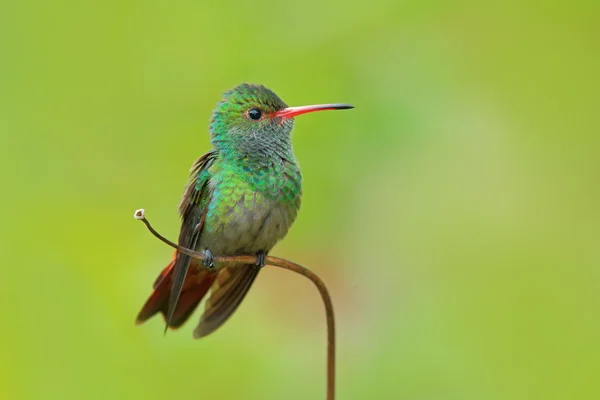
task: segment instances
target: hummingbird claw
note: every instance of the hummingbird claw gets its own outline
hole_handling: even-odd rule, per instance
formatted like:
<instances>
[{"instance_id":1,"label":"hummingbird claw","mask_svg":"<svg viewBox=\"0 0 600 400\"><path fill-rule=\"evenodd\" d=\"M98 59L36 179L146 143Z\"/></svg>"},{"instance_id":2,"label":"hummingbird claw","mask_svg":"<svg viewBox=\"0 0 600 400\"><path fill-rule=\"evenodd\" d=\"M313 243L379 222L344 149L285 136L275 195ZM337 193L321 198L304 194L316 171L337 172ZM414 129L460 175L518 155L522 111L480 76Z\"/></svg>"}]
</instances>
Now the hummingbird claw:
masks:
<instances>
[{"instance_id":1,"label":"hummingbird claw","mask_svg":"<svg viewBox=\"0 0 600 400\"><path fill-rule=\"evenodd\" d=\"M203 265L208 268L214 268L214 257L212 253L209 249L205 249L204 253L205 257L205 258L203 261Z\"/></svg>"},{"instance_id":2,"label":"hummingbird claw","mask_svg":"<svg viewBox=\"0 0 600 400\"><path fill-rule=\"evenodd\" d=\"M256 254L257 259L256 264L256 265L259 269L260 268L264 267L266 263L266 259L267 255L266 252L262 251L258 252Z\"/></svg>"}]
</instances>

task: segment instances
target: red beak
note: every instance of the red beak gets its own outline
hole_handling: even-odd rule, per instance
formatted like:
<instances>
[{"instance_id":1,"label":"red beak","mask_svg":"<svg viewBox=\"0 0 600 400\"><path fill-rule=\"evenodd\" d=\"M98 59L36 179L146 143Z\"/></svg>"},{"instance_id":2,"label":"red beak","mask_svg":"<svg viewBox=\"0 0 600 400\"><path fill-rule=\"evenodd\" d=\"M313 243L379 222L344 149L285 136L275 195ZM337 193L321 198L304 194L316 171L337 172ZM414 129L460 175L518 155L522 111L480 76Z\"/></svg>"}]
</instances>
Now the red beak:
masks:
<instances>
[{"instance_id":1,"label":"red beak","mask_svg":"<svg viewBox=\"0 0 600 400\"><path fill-rule=\"evenodd\" d=\"M294 107L289 107L278 111L274 113L274 117L285 118L292 118L299 115L312 112L330 110L352 109L354 106L346 104L323 104L321 105L313 105Z\"/></svg>"}]
</instances>

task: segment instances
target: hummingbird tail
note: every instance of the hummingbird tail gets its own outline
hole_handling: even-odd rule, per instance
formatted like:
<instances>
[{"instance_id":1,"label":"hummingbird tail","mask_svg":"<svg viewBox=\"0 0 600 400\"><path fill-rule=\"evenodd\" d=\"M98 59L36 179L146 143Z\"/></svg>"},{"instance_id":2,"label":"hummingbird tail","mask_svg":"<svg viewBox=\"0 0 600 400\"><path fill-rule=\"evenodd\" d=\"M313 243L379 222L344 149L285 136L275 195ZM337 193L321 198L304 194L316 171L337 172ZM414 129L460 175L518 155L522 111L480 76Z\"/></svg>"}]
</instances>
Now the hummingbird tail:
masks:
<instances>
[{"instance_id":1,"label":"hummingbird tail","mask_svg":"<svg viewBox=\"0 0 600 400\"><path fill-rule=\"evenodd\" d=\"M226 322L235 311L243 300L255 279L258 273L260 268L252 264L233 266L220 269L212 287L210 297L206 303L205 310L198 325L194 331L194 338L204 337L213 332Z\"/></svg>"},{"instance_id":2,"label":"hummingbird tail","mask_svg":"<svg viewBox=\"0 0 600 400\"><path fill-rule=\"evenodd\" d=\"M184 282L182 291L176 308L169 324L169 328L178 328L188 319L210 288L217 276L217 272L208 271L202 267L198 268L193 265L191 265ZM167 318L169 297L171 288L171 284L173 277L173 270L175 263L175 255L173 259L167 266L158 277L153 286L154 290L142 308L137 317L136 324L141 324L158 313L162 314L166 322Z\"/></svg>"}]
</instances>

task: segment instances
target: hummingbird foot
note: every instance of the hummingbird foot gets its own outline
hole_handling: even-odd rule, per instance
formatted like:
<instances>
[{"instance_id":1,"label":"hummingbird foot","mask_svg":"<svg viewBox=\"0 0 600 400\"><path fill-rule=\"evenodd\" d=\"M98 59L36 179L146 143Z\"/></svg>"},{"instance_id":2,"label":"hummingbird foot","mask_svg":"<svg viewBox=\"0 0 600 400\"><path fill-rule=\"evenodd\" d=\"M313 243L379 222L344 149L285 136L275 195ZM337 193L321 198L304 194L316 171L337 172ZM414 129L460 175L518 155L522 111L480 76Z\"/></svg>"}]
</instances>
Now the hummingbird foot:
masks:
<instances>
[{"instance_id":1,"label":"hummingbird foot","mask_svg":"<svg viewBox=\"0 0 600 400\"><path fill-rule=\"evenodd\" d=\"M256 265L259 269L265 266L266 262L267 253L265 251L261 251L256 253L257 261L256 260Z\"/></svg>"},{"instance_id":2,"label":"hummingbird foot","mask_svg":"<svg viewBox=\"0 0 600 400\"><path fill-rule=\"evenodd\" d=\"M208 268L214 268L214 258L213 254L209 249L205 249L204 253L205 257L205 258L203 261L203 265Z\"/></svg>"}]
</instances>

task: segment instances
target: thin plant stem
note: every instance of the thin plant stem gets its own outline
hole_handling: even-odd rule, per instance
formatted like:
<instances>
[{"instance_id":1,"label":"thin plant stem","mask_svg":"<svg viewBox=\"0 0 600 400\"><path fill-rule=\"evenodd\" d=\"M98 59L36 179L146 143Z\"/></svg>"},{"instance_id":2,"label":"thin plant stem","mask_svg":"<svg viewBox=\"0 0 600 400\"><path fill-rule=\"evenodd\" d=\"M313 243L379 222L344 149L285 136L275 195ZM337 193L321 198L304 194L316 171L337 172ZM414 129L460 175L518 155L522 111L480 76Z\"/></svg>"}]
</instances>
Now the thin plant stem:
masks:
<instances>
[{"instance_id":1,"label":"thin plant stem","mask_svg":"<svg viewBox=\"0 0 600 400\"><path fill-rule=\"evenodd\" d=\"M322 298L326 312L327 330L327 400L335 400L335 325L333 305L330 295L324 282L312 271L300 265L288 260L271 256L266 257L266 265L277 267L291 271L303 276L311 280L317 288ZM135 211L134 218L142 221L153 235L163 242L180 252L189 256L200 260L204 260L205 254L180 246L164 237L154 229L146 218L144 209ZM257 262L257 257L254 255L245 255L243 256L215 256L213 261L221 263L242 263L253 264Z\"/></svg>"}]
</instances>

